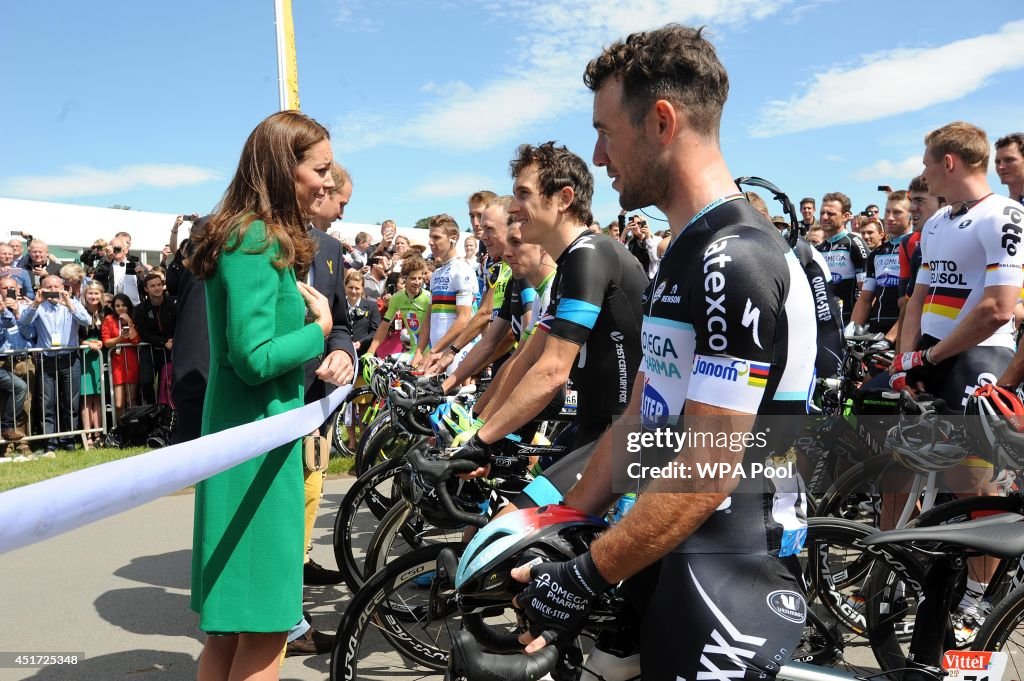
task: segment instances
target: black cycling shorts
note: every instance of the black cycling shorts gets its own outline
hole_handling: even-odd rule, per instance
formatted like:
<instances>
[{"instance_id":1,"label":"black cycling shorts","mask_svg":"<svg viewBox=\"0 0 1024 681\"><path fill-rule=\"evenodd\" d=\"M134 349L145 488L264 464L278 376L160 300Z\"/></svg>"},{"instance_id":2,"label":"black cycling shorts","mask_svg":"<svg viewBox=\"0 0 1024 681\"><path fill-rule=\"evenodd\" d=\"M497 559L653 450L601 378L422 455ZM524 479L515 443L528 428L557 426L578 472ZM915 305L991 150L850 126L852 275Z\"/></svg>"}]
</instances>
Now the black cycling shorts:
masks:
<instances>
[{"instance_id":1,"label":"black cycling shorts","mask_svg":"<svg viewBox=\"0 0 1024 681\"><path fill-rule=\"evenodd\" d=\"M706 679L722 681L763 681L774 677L791 656L801 637L807 609L802 589L793 575L778 558L765 554L690 554L670 553L658 563L623 584L623 592L637 611L640 619L639 642L642 678L646 681L668 681Z\"/></svg>"},{"instance_id":2,"label":"black cycling shorts","mask_svg":"<svg viewBox=\"0 0 1024 681\"><path fill-rule=\"evenodd\" d=\"M919 380L923 382L928 393L945 401L950 414L963 414L966 406L967 399L979 386L996 382L1012 360L1014 353L1010 348L998 346L976 346L923 371L918 369L909 372L907 382L911 385ZM921 344L922 350L934 345L939 341L926 335Z\"/></svg>"},{"instance_id":3,"label":"black cycling shorts","mask_svg":"<svg viewBox=\"0 0 1024 681\"><path fill-rule=\"evenodd\" d=\"M583 421L577 419L564 435L570 438L570 451L549 466L545 466L542 474L531 482L512 502L519 509L560 503L570 488L580 479L594 449L596 442L610 425L610 421L603 419Z\"/></svg>"}]
</instances>

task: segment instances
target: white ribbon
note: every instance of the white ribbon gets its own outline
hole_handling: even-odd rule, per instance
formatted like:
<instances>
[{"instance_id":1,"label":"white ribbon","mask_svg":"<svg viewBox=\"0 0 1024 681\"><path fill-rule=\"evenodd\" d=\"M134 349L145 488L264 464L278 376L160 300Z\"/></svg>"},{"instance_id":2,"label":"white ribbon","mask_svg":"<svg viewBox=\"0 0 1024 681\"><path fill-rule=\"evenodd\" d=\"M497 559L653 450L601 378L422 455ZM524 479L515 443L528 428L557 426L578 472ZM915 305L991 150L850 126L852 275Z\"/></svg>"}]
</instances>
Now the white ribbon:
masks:
<instances>
[{"instance_id":1,"label":"white ribbon","mask_svg":"<svg viewBox=\"0 0 1024 681\"><path fill-rule=\"evenodd\" d=\"M349 393L351 386L342 386L317 402L268 418L205 436L199 439L85 469L0 494L0 554L33 544L141 505L206 479L254 457L302 437L324 424Z\"/></svg>"}]
</instances>

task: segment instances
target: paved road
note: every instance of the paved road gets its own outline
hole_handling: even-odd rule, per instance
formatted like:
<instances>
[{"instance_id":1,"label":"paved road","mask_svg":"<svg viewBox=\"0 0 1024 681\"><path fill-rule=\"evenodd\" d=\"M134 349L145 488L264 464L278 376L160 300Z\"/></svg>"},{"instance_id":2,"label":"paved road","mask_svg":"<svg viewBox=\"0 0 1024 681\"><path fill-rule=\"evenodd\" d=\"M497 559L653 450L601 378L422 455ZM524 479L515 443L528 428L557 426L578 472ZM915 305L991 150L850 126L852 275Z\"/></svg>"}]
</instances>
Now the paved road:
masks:
<instances>
[{"instance_id":1,"label":"paved road","mask_svg":"<svg viewBox=\"0 0 1024 681\"><path fill-rule=\"evenodd\" d=\"M104 681L133 680L174 681L195 679L203 635L197 628L198 618L188 607L193 510L193 494L179 494L161 499L125 513L0 557L0 615L4 624L0 640L0 661L4 652L84 652L84 658L77 666L39 669L0 668L0 681ZM313 558L325 566L334 566L331 533L338 505L352 478L328 479L314 536ZM306 587L305 596L316 627L332 633L349 595L345 587ZM322 681L327 678L328 656L286 658L281 677L285 681Z\"/></svg>"},{"instance_id":2,"label":"paved road","mask_svg":"<svg viewBox=\"0 0 1024 681\"><path fill-rule=\"evenodd\" d=\"M189 681L195 678L204 635L197 628L198 618L188 607L193 509L193 494L180 494L164 498L117 516L0 557L0 614L4 625L0 639L0 662L5 652L85 653L78 666L37 669L0 668L0 681L151 681ZM332 531L337 508L352 478L328 479L314 536L313 558L322 564L333 568ZM350 594L344 586L306 588L304 594L316 628L333 633ZM329 655L286 658L281 675L282 681L324 681L328 676ZM859 665L874 666L868 649L847 650L847 658Z\"/></svg>"}]
</instances>

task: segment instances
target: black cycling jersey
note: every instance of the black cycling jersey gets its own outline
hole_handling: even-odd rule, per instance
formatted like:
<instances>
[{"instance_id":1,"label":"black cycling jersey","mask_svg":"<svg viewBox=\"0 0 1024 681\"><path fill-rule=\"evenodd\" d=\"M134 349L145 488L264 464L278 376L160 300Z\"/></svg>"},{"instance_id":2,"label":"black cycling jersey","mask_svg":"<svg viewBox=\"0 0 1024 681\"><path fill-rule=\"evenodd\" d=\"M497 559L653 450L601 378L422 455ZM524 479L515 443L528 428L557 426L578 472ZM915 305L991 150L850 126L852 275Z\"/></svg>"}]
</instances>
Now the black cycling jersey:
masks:
<instances>
[{"instance_id":1,"label":"black cycling jersey","mask_svg":"<svg viewBox=\"0 0 1024 681\"><path fill-rule=\"evenodd\" d=\"M907 236L903 235L882 244L870 254L866 270L863 292L873 292L874 298L867 322L867 328L872 333L887 333L897 321L899 316L900 284L900 266L898 249Z\"/></svg>"},{"instance_id":2,"label":"black cycling jersey","mask_svg":"<svg viewBox=\"0 0 1024 681\"><path fill-rule=\"evenodd\" d=\"M557 260L557 271L552 283L550 304L537 325L552 335L581 346L577 361L569 375L578 393L577 414L586 421L620 415L629 402L634 379L640 364L642 352L640 337L642 317L641 296L648 282L647 275L637 261L613 239L605 235L584 232L571 242Z\"/></svg>"},{"instance_id":3,"label":"black cycling jersey","mask_svg":"<svg viewBox=\"0 0 1024 681\"><path fill-rule=\"evenodd\" d=\"M504 299L500 308L495 312L495 316L504 320L509 323L517 343L522 340L522 321L523 315L535 296L534 290L525 279L513 279L506 285Z\"/></svg>"},{"instance_id":4,"label":"black cycling jersey","mask_svg":"<svg viewBox=\"0 0 1024 681\"><path fill-rule=\"evenodd\" d=\"M861 236L843 229L832 237L817 245L817 249L823 254L831 272L836 297L841 302L843 323L847 324L850 320L855 302L858 296L858 283L863 283L869 251Z\"/></svg>"},{"instance_id":5,"label":"black cycling jersey","mask_svg":"<svg viewBox=\"0 0 1024 681\"><path fill-rule=\"evenodd\" d=\"M659 272L646 293L643 338L645 357L641 419L645 428L660 428L674 423L689 401L757 415L805 415L813 383L817 346L814 296L798 258L776 229L746 201L728 198L687 226L664 255ZM768 553L788 556L800 550L806 530L799 476L779 482L748 477L709 519L676 550L685 553ZM778 453L791 446L802 424L799 418L771 420L767 445ZM747 449L748 465L765 456L765 449ZM758 423L754 429L764 431L766 424Z\"/></svg>"},{"instance_id":6,"label":"black cycling jersey","mask_svg":"<svg viewBox=\"0 0 1024 681\"><path fill-rule=\"evenodd\" d=\"M801 236L797 241L793 249L808 280L814 299L817 328L817 350L815 364L815 373L818 378L833 378L841 375L844 344L840 311L836 299L829 269L822 255Z\"/></svg>"}]
</instances>

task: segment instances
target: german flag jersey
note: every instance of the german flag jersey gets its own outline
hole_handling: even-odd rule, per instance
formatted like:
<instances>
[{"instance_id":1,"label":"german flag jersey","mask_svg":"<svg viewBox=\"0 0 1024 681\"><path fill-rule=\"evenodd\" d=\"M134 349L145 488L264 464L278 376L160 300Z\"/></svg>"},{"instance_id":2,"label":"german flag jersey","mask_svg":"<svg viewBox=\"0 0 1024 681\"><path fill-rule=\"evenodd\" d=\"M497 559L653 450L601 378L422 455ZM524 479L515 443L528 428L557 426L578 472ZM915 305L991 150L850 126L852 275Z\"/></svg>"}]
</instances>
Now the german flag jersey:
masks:
<instances>
[{"instance_id":1,"label":"german flag jersey","mask_svg":"<svg viewBox=\"0 0 1024 681\"><path fill-rule=\"evenodd\" d=\"M927 287L921 323L921 334L940 340L948 336L982 298L986 287L995 286L1021 287L1024 282L1024 243L1024 207L1009 198L990 194L969 208L955 211L949 206L936 213L924 225L920 244L922 261L915 284ZM978 345L1014 348L1013 324L1011 320Z\"/></svg>"}]
</instances>

